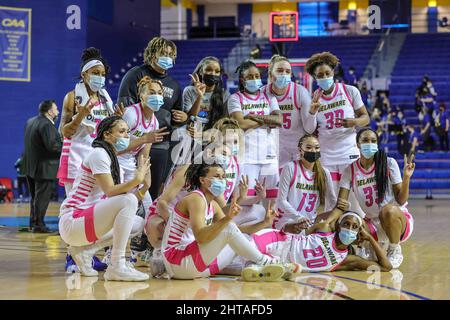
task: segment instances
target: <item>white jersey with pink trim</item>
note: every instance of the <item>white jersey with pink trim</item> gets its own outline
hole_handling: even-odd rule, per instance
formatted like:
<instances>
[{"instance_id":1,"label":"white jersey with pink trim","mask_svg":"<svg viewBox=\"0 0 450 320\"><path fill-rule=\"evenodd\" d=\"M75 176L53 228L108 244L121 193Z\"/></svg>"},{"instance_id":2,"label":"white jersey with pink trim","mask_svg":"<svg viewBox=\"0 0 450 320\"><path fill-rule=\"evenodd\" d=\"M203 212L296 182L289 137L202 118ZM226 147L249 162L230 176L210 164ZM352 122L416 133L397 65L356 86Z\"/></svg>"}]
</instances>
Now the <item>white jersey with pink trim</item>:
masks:
<instances>
[{"instance_id":1,"label":"white jersey with pink trim","mask_svg":"<svg viewBox=\"0 0 450 320\"><path fill-rule=\"evenodd\" d=\"M268 95L276 98L283 117L283 124L279 131L279 168L283 167L287 162L299 159L298 148L298 141L305 133L302 121L301 109L303 104L309 104L311 99L308 92L305 87L299 85L294 82L290 82L286 92L283 96L277 96L272 89L272 84L270 84L263 86L262 91Z\"/></svg>"},{"instance_id":2,"label":"white jersey with pink trim","mask_svg":"<svg viewBox=\"0 0 450 320\"><path fill-rule=\"evenodd\" d=\"M174 247L181 248L188 245L192 243L195 239L190 223L189 217L174 208L171 212L169 219L167 223L162 241L161 247L163 252L167 249L173 248ZM215 212L211 202L208 207L207 205L204 213L205 217L205 223L207 227L212 224ZM200 195L207 204L207 201L203 193L198 190L192 192Z\"/></svg>"},{"instance_id":3,"label":"white jersey with pink trim","mask_svg":"<svg viewBox=\"0 0 450 320\"><path fill-rule=\"evenodd\" d=\"M276 141L275 142L276 136L274 134L276 129L272 129L265 127L259 127L261 128L250 129L245 132L245 158L244 163L249 164L261 164L276 163L278 162ZM230 96L228 103L228 111L230 115L235 112L242 112L243 116L246 116L251 114L258 115L269 115L274 111L279 109L277 101L275 97L270 97L261 90L260 90L255 94L251 95L246 93L237 92Z\"/></svg>"},{"instance_id":4,"label":"white jersey with pink trim","mask_svg":"<svg viewBox=\"0 0 450 320\"><path fill-rule=\"evenodd\" d=\"M277 205L279 216L274 221L274 225L277 229L281 229L286 223L293 223L301 217L307 218L312 222L315 220L320 203L320 197L318 189L314 187L314 173L304 167L301 161L298 160L287 163L281 172L279 194L277 201ZM332 186L332 181L331 176L328 170L324 168L326 180L326 190L324 202L325 202L324 211L328 211L333 209L336 203L336 195Z\"/></svg>"},{"instance_id":5,"label":"white jersey with pink trim","mask_svg":"<svg viewBox=\"0 0 450 320\"><path fill-rule=\"evenodd\" d=\"M143 106L139 103L130 106L126 108L125 112L122 118L127 124L130 130L130 141L136 140L141 137L145 134L149 132L154 131L159 129L159 123L154 113L150 121L146 120L142 110ZM142 145L127 153L119 155L118 158L121 167L123 167L127 170L134 170L136 167L135 158L138 153L146 146Z\"/></svg>"},{"instance_id":6,"label":"white jersey with pink trim","mask_svg":"<svg viewBox=\"0 0 450 320\"><path fill-rule=\"evenodd\" d=\"M84 125L83 121L78 127L74 135L70 138L64 138L62 151L60 161L60 166L58 172L57 178L64 182L69 181L73 181L77 175L81 164L84 159L89 153L93 149L91 145L96 136L96 128L94 129L90 126ZM86 118L86 122L96 124L96 126L105 118L109 116L109 112L105 101L98 101L93 108L90 114Z\"/></svg>"},{"instance_id":7,"label":"white jersey with pink trim","mask_svg":"<svg viewBox=\"0 0 450 320\"><path fill-rule=\"evenodd\" d=\"M349 164L359 157L359 150L356 144L356 128L346 128L342 125L335 123L336 119L355 118L355 111L364 106L359 90L355 87L339 83L336 83L333 92L328 96L323 95L320 99L321 106L320 106L317 114L318 134L321 150L321 159L324 166Z\"/></svg>"},{"instance_id":8,"label":"white jersey with pink trim","mask_svg":"<svg viewBox=\"0 0 450 320\"><path fill-rule=\"evenodd\" d=\"M291 249L289 254L291 262L292 262L302 265L304 271L313 272L319 272L332 271L338 267L340 263L345 260L348 254L348 250L339 250L336 245L336 241L337 233L331 232L326 233L315 233L307 236L299 235L292 235L292 242Z\"/></svg>"},{"instance_id":9,"label":"white jersey with pink trim","mask_svg":"<svg viewBox=\"0 0 450 320\"><path fill-rule=\"evenodd\" d=\"M74 210L85 209L92 207L96 203L103 198L106 197L100 186L95 183L95 174L111 174L111 160L106 151L102 148L94 148L87 156L81 164L72 189L62 204L60 211L60 216L65 214Z\"/></svg>"},{"instance_id":10,"label":"white jersey with pink trim","mask_svg":"<svg viewBox=\"0 0 450 320\"><path fill-rule=\"evenodd\" d=\"M392 185L402 183L402 176L398 164L395 159L389 157L387 158L388 170L388 185L383 202L379 203L375 174L375 164L367 170L362 167L359 160L355 161L345 169L340 182L340 187L349 190L353 190L357 200L361 208L369 219L378 218L381 208L388 204L392 204L399 205L395 200L393 192Z\"/></svg>"},{"instance_id":11,"label":"white jersey with pink trim","mask_svg":"<svg viewBox=\"0 0 450 320\"><path fill-rule=\"evenodd\" d=\"M237 186L239 182L240 176L240 169L238 161L236 156L232 156L228 167L225 171L226 181L226 189L224 193L224 197L226 202L229 200L233 192Z\"/></svg>"}]
</instances>

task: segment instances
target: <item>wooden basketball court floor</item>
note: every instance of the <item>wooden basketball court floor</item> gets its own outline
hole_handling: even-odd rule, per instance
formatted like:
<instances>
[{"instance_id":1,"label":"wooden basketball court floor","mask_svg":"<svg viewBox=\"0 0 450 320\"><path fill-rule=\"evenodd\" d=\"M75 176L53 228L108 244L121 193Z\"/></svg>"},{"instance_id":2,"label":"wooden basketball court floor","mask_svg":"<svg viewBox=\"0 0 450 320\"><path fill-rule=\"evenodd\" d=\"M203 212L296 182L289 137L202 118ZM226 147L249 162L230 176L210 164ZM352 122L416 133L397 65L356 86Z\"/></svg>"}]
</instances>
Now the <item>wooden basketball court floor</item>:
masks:
<instances>
[{"instance_id":1,"label":"wooden basketball court floor","mask_svg":"<svg viewBox=\"0 0 450 320\"><path fill-rule=\"evenodd\" d=\"M415 219L415 228L412 237L403 245L404 261L399 270L386 273L370 272L343 272L312 274L306 273L295 282L257 283L240 282L238 278L220 276L209 279L184 280L151 279L144 283L104 282L102 273L94 278L81 277L77 274L68 275L64 272L65 246L57 234L44 235L25 232L18 232L18 228L11 225L11 221L21 221L22 225L26 225L28 220L28 204L0 204L0 225L8 225L0 228L0 299L42 299L46 300L75 299L161 299L169 300L188 299L200 300L275 299L298 299L302 300L321 299L351 300L368 299L420 300L429 299L450 299L450 200L412 200L408 206ZM54 203L49 207L48 218L50 226L56 228L56 218L59 204Z\"/></svg>"}]
</instances>

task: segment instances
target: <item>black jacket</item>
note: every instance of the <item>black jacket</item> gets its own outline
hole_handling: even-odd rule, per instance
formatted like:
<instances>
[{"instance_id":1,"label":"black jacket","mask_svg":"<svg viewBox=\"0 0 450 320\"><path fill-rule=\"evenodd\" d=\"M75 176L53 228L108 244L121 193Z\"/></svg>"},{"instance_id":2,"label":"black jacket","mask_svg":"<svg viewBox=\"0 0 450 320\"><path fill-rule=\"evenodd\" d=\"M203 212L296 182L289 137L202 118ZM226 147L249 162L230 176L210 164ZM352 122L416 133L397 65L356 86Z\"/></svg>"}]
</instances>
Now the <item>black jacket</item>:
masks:
<instances>
[{"instance_id":1,"label":"black jacket","mask_svg":"<svg viewBox=\"0 0 450 320\"><path fill-rule=\"evenodd\" d=\"M25 131L24 151L23 160L24 174L38 180L47 179L56 179L57 171L59 166L59 162L62 146L62 139L55 125L46 117L41 115L28 119Z\"/></svg>"}]
</instances>

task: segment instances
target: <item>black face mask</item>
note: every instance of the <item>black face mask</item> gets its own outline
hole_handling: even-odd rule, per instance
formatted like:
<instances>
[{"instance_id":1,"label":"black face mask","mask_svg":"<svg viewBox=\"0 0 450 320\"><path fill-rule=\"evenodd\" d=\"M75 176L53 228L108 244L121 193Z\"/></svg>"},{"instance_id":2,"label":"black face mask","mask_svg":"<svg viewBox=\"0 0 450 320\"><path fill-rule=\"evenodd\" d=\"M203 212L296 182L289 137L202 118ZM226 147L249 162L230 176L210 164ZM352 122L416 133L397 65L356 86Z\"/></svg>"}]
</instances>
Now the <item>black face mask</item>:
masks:
<instances>
[{"instance_id":1,"label":"black face mask","mask_svg":"<svg viewBox=\"0 0 450 320\"><path fill-rule=\"evenodd\" d=\"M310 152L304 151L304 155L303 158L307 161L311 163L312 163L320 159L321 154L319 153L321 152Z\"/></svg>"},{"instance_id":2,"label":"black face mask","mask_svg":"<svg viewBox=\"0 0 450 320\"><path fill-rule=\"evenodd\" d=\"M218 84L221 78L219 77L221 76L206 74L202 76L203 80L204 83L209 87L213 86Z\"/></svg>"}]
</instances>

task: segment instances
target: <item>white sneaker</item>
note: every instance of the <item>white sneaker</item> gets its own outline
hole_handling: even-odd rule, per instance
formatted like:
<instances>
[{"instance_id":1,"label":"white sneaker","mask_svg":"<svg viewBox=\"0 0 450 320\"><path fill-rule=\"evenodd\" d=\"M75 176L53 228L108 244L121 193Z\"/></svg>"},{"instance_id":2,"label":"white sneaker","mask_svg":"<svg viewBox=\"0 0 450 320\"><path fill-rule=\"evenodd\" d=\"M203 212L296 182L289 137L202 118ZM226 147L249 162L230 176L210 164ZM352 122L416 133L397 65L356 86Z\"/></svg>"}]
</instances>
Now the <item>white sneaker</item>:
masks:
<instances>
[{"instance_id":1,"label":"white sneaker","mask_svg":"<svg viewBox=\"0 0 450 320\"><path fill-rule=\"evenodd\" d=\"M147 248L146 250L142 251L137 251L131 250L131 255L130 260L134 265L136 267L149 267L150 265L150 261L152 252L153 251Z\"/></svg>"},{"instance_id":2,"label":"white sneaker","mask_svg":"<svg viewBox=\"0 0 450 320\"><path fill-rule=\"evenodd\" d=\"M149 275L145 273L141 272L137 270L129 263L124 263L122 264L120 263L115 265L111 264L107 269L104 275L104 279L110 281L145 281L149 279Z\"/></svg>"},{"instance_id":3,"label":"white sneaker","mask_svg":"<svg viewBox=\"0 0 450 320\"><path fill-rule=\"evenodd\" d=\"M296 277L300 276L302 271L302 267L300 264L292 263L286 263L283 265L285 270L283 277L284 279L289 280L295 280Z\"/></svg>"},{"instance_id":4,"label":"white sneaker","mask_svg":"<svg viewBox=\"0 0 450 320\"><path fill-rule=\"evenodd\" d=\"M366 260L375 261L377 261L377 259L376 255L369 242L368 241L364 241L361 245L361 247L360 247L357 255Z\"/></svg>"},{"instance_id":5,"label":"white sneaker","mask_svg":"<svg viewBox=\"0 0 450 320\"><path fill-rule=\"evenodd\" d=\"M241 276L244 281L254 282L259 281L270 282L281 281L285 270L284 266L280 264L268 264L263 266L259 265L251 265L243 269Z\"/></svg>"},{"instance_id":6,"label":"white sneaker","mask_svg":"<svg viewBox=\"0 0 450 320\"><path fill-rule=\"evenodd\" d=\"M106 251L104 256L102 260L102 264L103 263L109 266L111 263L111 259L112 247L109 247L107 251Z\"/></svg>"},{"instance_id":7,"label":"white sneaker","mask_svg":"<svg viewBox=\"0 0 450 320\"><path fill-rule=\"evenodd\" d=\"M92 259L95 252L92 251L82 247L79 247L69 246L68 251L77 265L78 269L83 276L87 276L89 277L94 276L98 276L98 272L92 268Z\"/></svg>"},{"instance_id":8,"label":"white sneaker","mask_svg":"<svg viewBox=\"0 0 450 320\"><path fill-rule=\"evenodd\" d=\"M260 262L259 260L258 263L260 265L275 264L279 264L281 262L279 257L274 257L267 255L263 255L263 257Z\"/></svg>"},{"instance_id":9,"label":"white sneaker","mask_svg":"<svg viewBox=\"0 0 450 320\"><path fill-rule=\"evenodd\" d=\"M387 251L387 257L391 264L393 269L395 269L399 268L403 260L403 257L401 247L398 243L397 245L390 244Z\"/></svg>"}]
</instances>

